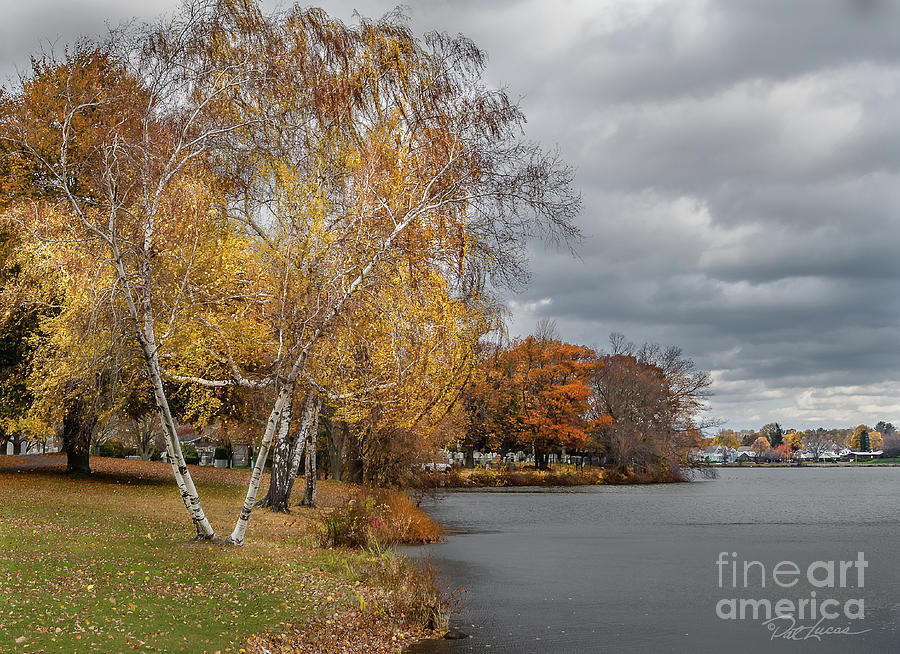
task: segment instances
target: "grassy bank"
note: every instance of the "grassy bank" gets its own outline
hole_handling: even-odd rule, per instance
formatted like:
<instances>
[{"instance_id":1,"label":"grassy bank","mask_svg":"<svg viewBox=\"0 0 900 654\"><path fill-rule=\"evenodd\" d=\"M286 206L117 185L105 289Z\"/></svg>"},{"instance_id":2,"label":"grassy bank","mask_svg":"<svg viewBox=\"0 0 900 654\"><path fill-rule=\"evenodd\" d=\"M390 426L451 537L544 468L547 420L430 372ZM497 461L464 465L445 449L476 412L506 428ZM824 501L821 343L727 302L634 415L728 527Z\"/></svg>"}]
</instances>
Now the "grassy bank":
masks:
<instances>
[{"instance_id":1,"label":"grassy bank","mask_svg":"<svg viewBox=\"0 0 900 654\"><path fill-rule=\"evenodd\" d=\"M580 468L574 465L556 464L549 470L539 470L533 467L516 468L511 470L502 468L478 468L470 469L453 467L450 471L421 473L415 480L414 486L420 489L482 487L550 487L592 485L665 483L684 481L682 477L673 474L632 472L620 473L607 469L594 467Z\"/></svg>"},{"instance_id":2,"label":"grassy bank","mask_svg":"<svg viewBox=\"0 0 900 654\"><path fill-rule=\"evenodd\" d=\"M428 578L387 551L324 550L316 543L322 512L296 507L290 515L254 512L244 548L192 543L193 531L166 464L114 459L92 459L93 478L73 480L62 474L62 459L56 456L53 467L0 472L0 597L5 605L0 621L0 652L116 652L132 650L170 652L392 652L427 635L435 589ZM239 509L249 472L191 467L207 513L219 530L229 530ZM323 481L318 493L324 507L343 507L353 490ZM0 467L22 460L33 462L34 458L2 457Z\"/></svg>"}]
</instances>

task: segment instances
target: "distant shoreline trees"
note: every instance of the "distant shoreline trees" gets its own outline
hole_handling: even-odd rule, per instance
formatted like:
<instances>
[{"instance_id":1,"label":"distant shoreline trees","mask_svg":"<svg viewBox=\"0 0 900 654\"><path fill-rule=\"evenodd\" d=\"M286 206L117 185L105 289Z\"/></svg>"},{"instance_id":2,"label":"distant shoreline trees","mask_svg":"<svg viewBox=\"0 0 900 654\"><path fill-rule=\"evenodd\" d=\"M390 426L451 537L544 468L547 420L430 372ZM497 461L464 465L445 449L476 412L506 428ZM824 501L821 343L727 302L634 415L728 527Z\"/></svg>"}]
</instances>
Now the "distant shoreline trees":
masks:
<instances>
[{"instance_id":1,"label":"distant shoreline trees","mask_svg":"<svg viewBox=\"0 0 900 654\"><path fill-rule=\"evenodd\" d=\"M681 469L692 464L689 452L698 445L709 422L702 415L711 380L676 348L663 349L655 345L634 346L617 333L611 337L611 350L602 354L586 347L562 342L544 325L533 335L502 346L492 346L483 353L479 381L462 396L465 413L464 435L461 444L465 449L523 449L533 454L536 468L545 469L550 451L597 455L616 475L637 472L661 479L678 478Z\"/></svg>"},{"instance_id":2,"label":"distant shoreline trees","mask_svg":"<svg viewBox=\"0 0 900 654\"><path fill-rule=\"evenodd\" d=\"M852 428L819 428L803 430L791 429L783 430L778 423L766 423L758 431L744 430L737 432L731 429L723 429L705 443L713 445L722 445L736 449L741 446L748 446L757 449L756 445L762 438L768 441L771 436L780 437L782 441L780 445L774 445L765 452L765 458L772 460L788 460L795 457L795 453L802 450L818 458L823 453L833 447L848 448L853 451L883 451L886 457L900 456L900 440L892 424L883 420L876 423L876 427L871 430L865 423Z\"/></svg>"}]
</instances>

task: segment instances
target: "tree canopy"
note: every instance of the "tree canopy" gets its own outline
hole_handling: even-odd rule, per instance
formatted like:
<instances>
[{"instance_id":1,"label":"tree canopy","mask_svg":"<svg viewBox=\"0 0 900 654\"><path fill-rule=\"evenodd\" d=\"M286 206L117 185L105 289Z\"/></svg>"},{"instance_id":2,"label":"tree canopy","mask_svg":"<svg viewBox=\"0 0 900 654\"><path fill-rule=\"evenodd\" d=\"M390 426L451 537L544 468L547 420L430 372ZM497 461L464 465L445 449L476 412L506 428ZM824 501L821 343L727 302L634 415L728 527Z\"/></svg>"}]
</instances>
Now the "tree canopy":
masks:
<instances>
[{"instance_id":1,"label":"tree canopy","mask_svg":"<svg viewBox=\"0 0 900 654\"><path fill-rule=\"evenodd\" d=\"M181 384L196 415L207 419L237 403L223 398L228 389L242 389L264 426L245 503L229 540L241 545L267 455L277 432L289 433L288 407L299 396L339 397L342 415L358 417L370 411L362 401L395 402L405 413L390 412L397 428L436 420L469 377L479 337L498 325L499 308L490 288L523 283L527 277L525 243L533 235L568 244L580 236L573 222L580 205L570 168L522 136L523 114L506 94L483 83L485 55L466 37L434 33L418 39L400 12L348 26L316 9L291 8L265 15L255 3L195 0L167 20L115 30L103 41L81 40L58 57L37 57L17 87L2 95L0 126L3 219L21 237L52 258L64 279L68 307L53 332L70 361L141 361L135 381L152 394L177 486L200 538L216 538L182 455L171 397L173 383ZM529 424L551 419L568 429L572 419L529 412ZM109 388L100 366L94 381Z\"/></svg>"}]
</instances>

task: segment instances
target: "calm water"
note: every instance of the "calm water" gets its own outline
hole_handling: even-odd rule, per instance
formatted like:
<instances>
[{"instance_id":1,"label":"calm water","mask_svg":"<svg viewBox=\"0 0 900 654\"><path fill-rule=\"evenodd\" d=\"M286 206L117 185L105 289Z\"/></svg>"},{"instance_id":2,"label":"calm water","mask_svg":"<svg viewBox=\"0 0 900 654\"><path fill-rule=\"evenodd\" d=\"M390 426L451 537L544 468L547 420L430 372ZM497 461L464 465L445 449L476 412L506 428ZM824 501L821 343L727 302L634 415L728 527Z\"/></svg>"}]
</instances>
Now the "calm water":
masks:
<instances>
[{"instance_id":1,"label":"calm water","mask_svg":"<svg viewBox=\"0 0 900 654\"><path fill-rule=\"evenodd\" d=\"M505 491L447 492L425 508L451 532L444 543L408 551L412 556L428 556L448 585L465 587L454 623L473 637L464 640L429 643L411 650L423 654L467 652L900 652L900 560L900 468L723 469L717 479L674 485L634 487L590 487L554 492ZM864 620L824 620L819 627L850 627L851 631L871 630L858 635L830 635L790 641L777 637L747 610L744 620L722 620L715 614L718 601L733 598L809 600L813 591L819 601L834 599L840 612L848 600L863 600ZM860 589L857 567L849 568L841 588L839 563L835 564L835 588L815 588L805 576L813 561L856 560L860 551L868 563ZM772 568L781 561L794 561L803 572L793 588L776 587L772 579ZM737 553L738 589L732 585L731 567L722 566L722 588L716 561L721 552ZM759 566L752 566L744 589L743 561L760 561L767 569L765 589L760 586ZM815 569L814 578L826 582L827 569ZM778 620L775 633L783 633L788 622ZM797 625L812 626L817 620L797 620Z\"/></svg>"}]
</instances>

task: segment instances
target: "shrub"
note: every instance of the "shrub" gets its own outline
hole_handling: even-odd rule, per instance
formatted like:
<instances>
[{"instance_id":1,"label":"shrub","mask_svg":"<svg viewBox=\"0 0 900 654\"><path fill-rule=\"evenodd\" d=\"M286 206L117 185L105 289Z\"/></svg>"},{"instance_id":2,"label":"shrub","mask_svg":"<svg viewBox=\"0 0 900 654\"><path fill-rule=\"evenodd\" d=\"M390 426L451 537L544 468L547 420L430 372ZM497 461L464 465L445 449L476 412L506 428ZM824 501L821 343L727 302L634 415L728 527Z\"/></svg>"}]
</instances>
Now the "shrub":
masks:
<instances>
[{"instance_id":1,"label":"shrub","mask_svg":"<svg viewBox=\"0 0 900 654\"><path fill-rule=\"evenodd\" d=\"M373 586L377 590L374 596L370 598L374 611L388 616L408 617L412 623L425 629L433 630L443 635L449 628L449 622L455 598L451 594L443 592L437 585L435 571L430 562L426 561L413 565L402 555L389 550L376 549L370 551L369 565L361 571L365 580L373 579L378 581Z\"/></svg>"},{"instance_id":2,"label":"shrub","mask_svg":"<svg viewBox=\"0 0 900 654\"><path fill-rule=\"evenodd\" d=\"M403 544L421 544L437 542L441 539L443 533L439 525L429 518L410 498L404 491L386 490L376 496L376 509L380 514L381 519L374 522L379 528L375 531L378 543Z\"/></svg>"},{"instance_id":3,"label":"shrub","mask_svg":"<svg viewBox=\"0 0 900 654\"><path fill-rule=\"evenodd\" d=\"M214 453L214 459L219 460L228 460L228 453L226 449L221 447L216 447Z\"/></svg>"},{"instance_id":4,"label":"shrub","mask_svg":"<svg viewBox=\"0 0 900 654\"><path fill-rule=\"evenodd\" d=\"M493 487L502 487L508 485L508 478L504 471L495 470L490 468L475 468L469 476L471 483L478 486Z\"/></svg>"},{"instance_id":5,"label":"shrub","mask_svg":"<svg viewBox=\"0 0 900 654\"><path fill-rule=\"evenodd\" d=\"M195 446L189 443L181 444L182 453L185 459L186 463L191 464L199 464L200 458Z\"/></svg>"},{"instance_id":6,"label":"shrub","mask_svg":"<svg viewBox=\"0 0 900 654\"><path fill-rule=\"evenodd\" d=\"M121 443L111 441L107 441L101 444L100 444L96 451L98 456L105 457L116 457L121 458L125 456L123 447Z\"/></svg>"},{"instance_id":7,"label":"shrub","mask_svg":"<svg viewBox=\"0 0 900 654\"><path fill-rule=\"evenodd\" d=\"M342 506L320 516L316 534L321 547L342 547L365 548L391 544L419 544L439 541L442 535L440 527L426 516L410 499L405 493L398 491L382 491L374 494L362 492Z\"/></svg>"},{"instance_id":8,"label":"shrub","mask_svg":"<svg viewBox=\"0 0 900 654\"><path fill-rule=\"evenodd\" d=\"M362 548L370 546L375 542L371 524L375 514L374 509L375 505L373 497L364 499L351 499L344 506L336 508L328 513L322 515L317 529L317 536L319 544L323 547L345 547Z\"/></svg>"},{"instance_id":9,"label":"shrub","mask_svg":"<svg viewBox=\"0 0 900 654\"><path fill-rule=\"evenodd\" d=\"M515 469L477 468L469 470L454 469L440 477L434 475L421 477L417 480L420 488L427 491L433 486L462 487L468 486L483 487L531 486L565 486L597 484L598 480L597 472L588 471L566 470L540 471L536 469Z\"/></svg>"},{"instance_id":10,"label":"shrub","mask_svg":"<svg viewBox=\"0 0 900 654\"><path fill-rule=\"evenodd\" d=\"M410 562L403 555L392 550L375 546L353 557L330 557L322 563L326 568L330 568L353 580L360 613L374 615L395 629L408 629L410 625L423 629L434 630L443 636L449 628L449 617L458 607L458 597L456 592L449 592L437 585L435 572L429 561ZM288 651L281 649L271 648L275 651ZM308 651L324 651L319 648Z\"/></svg>"}]
</instances>

